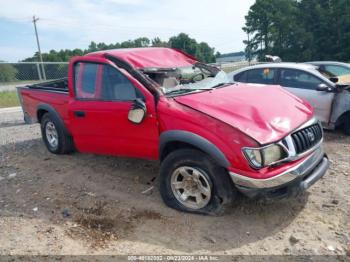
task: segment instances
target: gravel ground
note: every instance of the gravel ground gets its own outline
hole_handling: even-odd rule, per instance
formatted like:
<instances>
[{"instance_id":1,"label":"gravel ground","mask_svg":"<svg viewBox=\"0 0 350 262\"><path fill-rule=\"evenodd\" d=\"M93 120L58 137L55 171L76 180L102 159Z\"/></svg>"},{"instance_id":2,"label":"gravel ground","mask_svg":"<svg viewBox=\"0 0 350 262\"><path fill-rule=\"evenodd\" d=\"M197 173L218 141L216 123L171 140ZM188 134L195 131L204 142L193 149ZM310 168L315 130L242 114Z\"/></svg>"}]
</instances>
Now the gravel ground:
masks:
<instances>
[{"instance_id":1,"label":"gravel ground","mask_svg":"<svg viewBox=\"0 0 350 262\"><path fill-rule=\"evenodd\" d=\"M156 179L159 169L157 162L74 153L70 155L58 156L48 153L40 138L40 129L38 125L23 125L21 111L13 112L0 111L0 255L104 254L182 254L315 255L344 255L332 257L341 261L349 261L350 249L350 181L349 173L350 161L350 138L337 133L326 132L325 148L331 160L332 165L327 175L299 198L267 203L260 203L243 198L234 203L228 213L219 217L214 217L186 214L167 208L160 199ZM146 194L141 193L154 185L154 189Z\"/></svg>"}]
</instances>

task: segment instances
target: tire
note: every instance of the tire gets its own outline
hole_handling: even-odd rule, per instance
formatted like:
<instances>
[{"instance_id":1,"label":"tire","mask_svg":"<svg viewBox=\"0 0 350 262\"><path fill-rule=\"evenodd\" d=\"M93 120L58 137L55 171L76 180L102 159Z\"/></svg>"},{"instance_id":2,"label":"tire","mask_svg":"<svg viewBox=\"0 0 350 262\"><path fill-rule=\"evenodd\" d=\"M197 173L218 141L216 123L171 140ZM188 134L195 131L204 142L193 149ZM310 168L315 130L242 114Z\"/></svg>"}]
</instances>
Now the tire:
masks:
<instances>
[{"instance_id":1,"label":"tire","mask_svg":"<svg viewBox=\"0 0 350 262\"><path fill-rule=\"evenodd\" d=\"M41 120L41 129L42 137L47 148L51 153L58 154L65 154L69 153L73 151L73 142L71 136L66 132L65 128L59 119L54 115L50 113L45 113ZM56 142L52 139L48 140L51 138L56 137Z\"/></svg>"},{"instance_id":2,"label":"tire","mask_svg":"<svg viewBox=\"0 0 350 262\"><path fill-rule=\"evenodd\" d=\"M237 196L237 192L227 172L224 168L219 166L207 155L199 150L189 149L179 149L169 154L164 160L161 165L160 172L160 193L163 200L167 206L182 211L186 212L210 215L220 215L224 213L226 207L230 205ZM196 176L201 178L196 183L194 191L189 191L176 188L186 184L186 188L188 187L185 180L188 174L192 174L190 177ZM204 198L204 202L199 200L201 204L197 205L197 197L191 196L195 191L200 199ZM205 192L206 195L196 192L196 187L201 188L199 192ZM190 195L185 202L182 198L185 193L186 196ZM210 195L208 193L210 187ZM186 174L184 177L182 173Z\"/></svg>"},{"instance_id":3,"label":"tire","mask_svg":"<svg viewBox=\"0 0 350 262\"><path fill-rule=\"evenodd\" d=\"M350 114L348 114L344 122L343 127L343 131L346 135L350 136Z\"/></svg>"}]
</instances>

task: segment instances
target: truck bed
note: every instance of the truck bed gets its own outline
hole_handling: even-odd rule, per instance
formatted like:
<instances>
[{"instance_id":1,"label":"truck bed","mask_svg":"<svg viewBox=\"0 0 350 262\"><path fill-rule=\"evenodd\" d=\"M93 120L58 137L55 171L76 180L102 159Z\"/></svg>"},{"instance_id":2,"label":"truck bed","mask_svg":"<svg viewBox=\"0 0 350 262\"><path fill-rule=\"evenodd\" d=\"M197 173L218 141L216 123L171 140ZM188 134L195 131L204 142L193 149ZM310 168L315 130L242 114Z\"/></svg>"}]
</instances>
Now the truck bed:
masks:
<instances>
[{"instance_id":1,"label":"truck bed","mask_svg":"<svg viewBox=\"0 0 350 262\"><path fill-rule=\"evenodd\" d=\"M64 78L55 80L51 81L43 82L36 84L26 86L30 89L40 89L49 91L53 91L68 92L68 83L67 78Z\"/></svg>"},{"instance_id":2,"label":"truck bed","mask_svg":"<svg viewBox=\"0 0 350 262\"><path fill-rule=\"evenodd\" d=\"M17 87L19 99L21 104L24 115L24 119L26 123L34 123L38 122L38 108L43 105L48 105L56 111L65 122L68 118L68 103L69 99L68 92L67 78L60 79L21 87Z\"/></svg>"}]
</instances>

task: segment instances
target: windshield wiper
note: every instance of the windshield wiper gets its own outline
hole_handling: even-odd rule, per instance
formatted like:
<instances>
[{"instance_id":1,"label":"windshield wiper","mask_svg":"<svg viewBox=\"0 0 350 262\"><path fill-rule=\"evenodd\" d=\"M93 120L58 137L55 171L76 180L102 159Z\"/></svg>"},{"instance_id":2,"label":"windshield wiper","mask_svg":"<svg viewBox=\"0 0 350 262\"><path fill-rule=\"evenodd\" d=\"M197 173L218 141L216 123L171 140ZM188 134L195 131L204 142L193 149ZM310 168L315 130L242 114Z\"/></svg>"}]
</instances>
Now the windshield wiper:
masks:
<instances>
[{"instance_id":1,"label":"windshield wiper","mask_svg":"<svg viewBox=\"0 0 350 262\"><path fill-rule=\"evenodd\" d=\"M212 88L183 88L181 89L173 90L166 93L166 95L176 94L180 94L190 92L200 91L203 90L203 91L208 90L212 90Z\"/></svg>"},{"instance_id":2,"label":"windshield wiper","mask_svg":"<svg viewBox=\"0 0 350 262\"><path fill-rule=\"evenodd\" d=\"M226 86L226 85L230 85L232 83L220 83L218 84L213 86L212 89L213 89Z\"/></svg>"}]
</instances>

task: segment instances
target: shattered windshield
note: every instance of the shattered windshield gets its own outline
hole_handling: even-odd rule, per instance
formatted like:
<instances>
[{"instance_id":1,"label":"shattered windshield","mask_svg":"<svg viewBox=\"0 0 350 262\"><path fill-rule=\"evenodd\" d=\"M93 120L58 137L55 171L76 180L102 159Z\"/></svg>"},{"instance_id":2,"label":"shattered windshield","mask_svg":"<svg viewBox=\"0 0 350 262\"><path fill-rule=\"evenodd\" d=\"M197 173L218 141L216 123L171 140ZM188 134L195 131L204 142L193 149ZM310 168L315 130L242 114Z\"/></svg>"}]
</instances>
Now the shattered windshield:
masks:
<instances>
[{"instance_id":1,"label":"shattered windshield","mask_svg":"<svg viewBox=\"0 0 350 262\"><path fill-rule=\"evenodd\" d=\"M162 69L144 70L146 74L160 85L164 94L169 95L179 95L181 94L197 92L205 90L211 90L215 88L223 86L230 83L226 73L216 68L205 65L200 64L189 67L185 67L169 69Z\"/></svg>"}]
</instances>

